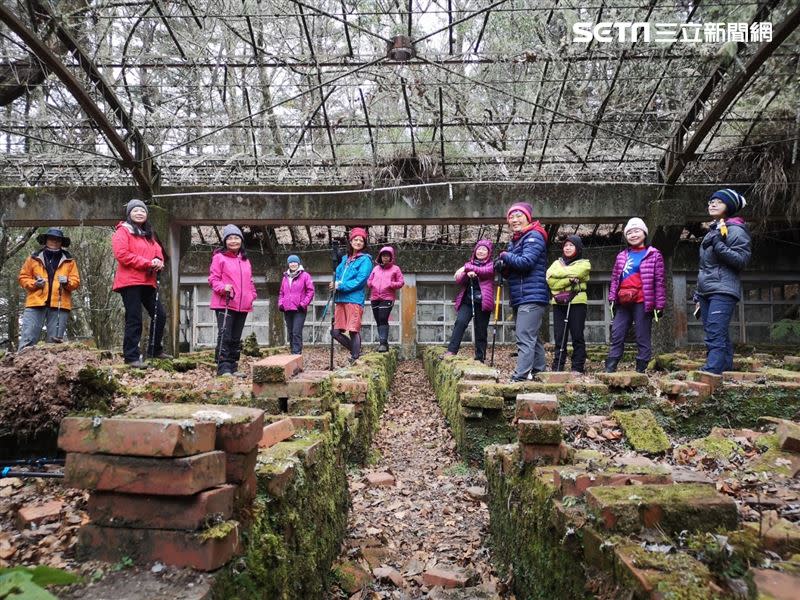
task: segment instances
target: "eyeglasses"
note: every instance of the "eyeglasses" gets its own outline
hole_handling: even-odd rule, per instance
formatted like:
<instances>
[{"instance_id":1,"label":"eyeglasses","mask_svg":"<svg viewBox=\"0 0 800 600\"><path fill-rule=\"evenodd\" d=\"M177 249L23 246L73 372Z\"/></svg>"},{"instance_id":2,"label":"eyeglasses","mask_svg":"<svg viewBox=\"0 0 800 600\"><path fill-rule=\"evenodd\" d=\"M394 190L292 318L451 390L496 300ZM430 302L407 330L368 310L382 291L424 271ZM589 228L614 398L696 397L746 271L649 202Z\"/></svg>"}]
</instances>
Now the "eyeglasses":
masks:
<instances>
[{"instance_id":1,"label":"eyeglasses","mask_svg":"<svg viewBox=\"0 0 800 600\"><path fill-rule=\"evenodd\" d=\"M523 213L519 211L515 211L511 213L510 213L507 218L508 220L512 220L527 219L526 215Z\"/></svg>"},{"instance_id":2,"label":"eyeglasses","mask_svg":"<svg viewBox=\"0 0 800 600\"><path fill-rule=\"evenodd\" d=\"M719 198L714 198L709 200L708 201L708 205L716 204L717 205L724 205L724 202L718 199Z\"/></svg>"}]
</instances>

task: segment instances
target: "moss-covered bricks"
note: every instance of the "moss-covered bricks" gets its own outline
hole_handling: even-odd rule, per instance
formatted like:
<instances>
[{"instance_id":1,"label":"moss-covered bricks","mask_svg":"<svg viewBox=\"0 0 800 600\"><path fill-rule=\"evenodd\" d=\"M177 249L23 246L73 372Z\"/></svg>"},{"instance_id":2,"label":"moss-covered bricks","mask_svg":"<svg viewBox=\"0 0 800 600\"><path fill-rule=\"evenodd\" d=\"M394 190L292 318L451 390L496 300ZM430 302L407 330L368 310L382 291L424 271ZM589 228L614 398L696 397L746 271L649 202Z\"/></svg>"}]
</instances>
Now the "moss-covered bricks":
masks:
<instances>
[{"instance_id":1,"label":"moss-covered bricks","mask_svg":"<svg viewBox=\"0 0 800 600\"><path fill-rule=\"evenodd\" d=\"M738 514L733 498L718 493L713 486L699 484L665 485L643 484L635 486L607 487L591 487L586 492L587 501L590 511L604 529L624 533L634 533L646 528L657 527L666 532L676 534L682 531L713 531L719 529L731 530L737 528Z\"/></svg>"},{"instance_id":2,"label":"moss-covered bricks","mask_svg":"<svg viewBox=\"0 0 800 600\"><path fill-rule=\"evenodd\" d=\"M301 437L280 443L259 452L257 471L257 496L250 512L250 526L243 536L244 554L222 570L215 583L214 599L262 599L290 600L298 598L322 598L328 583L329 573L345 531L349 499L346 476L345 453L348 411L342 409L326 431L300 430Z\"/></svg>"},{"instance_id":3,"label":"moss-covered bricks","mask_svg":"<svg viewBox=\"0 0 800 600\"><path fill-rule=\"evenodd\" d=\"M657 422L652 412L646 408L632 411L614 411L611 416L618 422L624 433L628 442L634 450L649 454L663 453L670 449L671 444L666 434Z\"/></svg>"},{"instance_id":4,"label":"moss-covered bricks","mask_svg":"<svg viewBox=\"0 0 800 600\"><path fill-rule=\"evenodd\" d=\"M556 488L545 478L535 476L533 470L522 467L517 444L489 446L486 450L485 469L488 486L488 501L490 513L490 533L494 560L501 574L513 573L514 591L519 600L543 600L585 598L585 576L582 568L576 568L576 556L564 542L564 532L556 524Z\"/></svg>"},{"instance_id":5,"label":"moss-covered bricks","mask_svg":"<svg viewBox=\"0 0 800 600\"><path fill-rule=\"evenodd\" d=\"M355 365L335 372L332 384L332 393L335 400L354 404L357 421L356 429L353 433L348 460L363 465L367 459L373 438L379 427L379 421L387 399L392 379L397 366L398 355L396 349L385 353L370 353L362 356ZM354 385L347 385L347 382L354 382Z\"/></svg>"},{"instance_id":6,"label":"moss-covered bricks","mask_svg":"<svg viewBox=\"0 0 800 600\"><path fill-rule=\"evenodd\" d=\"M590 598L588 580L603 582L603 590L616 588L611 597L696 599L720 597L720 591L708 567L683 550L669 554L646 547L642 542L643 529L649 528L646 539L657 539L666 532L665 547L682 531L728 531L731 544L738 533L736 507L733 500L719 494L709 485L667 484L669 469L661 465L639 463L613 465L591 452L577 451L575 457L581 464L534 468L521 462L518 445L513 444L487 447L485 465L488 487L491 541L495 563L501 576L512 573L515 596L521 600ZM596 477L590 487L578 490L571 478L584 475ZM572 481L563 501L555 480ZM662 479L666 484L654 485L646 482L650 478ZM597 462L600 468L588 469L587 460ZM641 484L625 485L626 478L637 479ZM576 496L585 492L588 502Z\"/></svg>"}]
</instances>

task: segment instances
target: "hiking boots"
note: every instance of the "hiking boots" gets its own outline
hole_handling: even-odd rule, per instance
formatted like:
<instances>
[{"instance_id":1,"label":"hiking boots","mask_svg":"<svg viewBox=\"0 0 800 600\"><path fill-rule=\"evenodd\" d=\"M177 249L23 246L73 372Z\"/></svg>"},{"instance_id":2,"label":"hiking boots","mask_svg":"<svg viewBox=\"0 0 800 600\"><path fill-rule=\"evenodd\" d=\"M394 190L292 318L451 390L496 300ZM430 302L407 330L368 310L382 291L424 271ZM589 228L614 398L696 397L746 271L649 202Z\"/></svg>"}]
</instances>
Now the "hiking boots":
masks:
<instances>
[{"instance_id":1,"label":"hiking boots","mask_svg":"<svg viewBox=\"0 0 800 600\"><path fill-rule=\"evenodd\" d=\"M636 359L636 366L635 368L637 373L645 373L647 366L649 361L646 360Z\"/></svg>"},{"instance_id":2,"label":"hiking boots","mask_svg":"<svg viewBox=\"0 0 800 600\"><path fill-rule=\"evenodd\" d=\"M619 358L607 358L605 362L605 372L609 373L616 372L618 364L620 360Z\"/></svg>"}]
</instances>

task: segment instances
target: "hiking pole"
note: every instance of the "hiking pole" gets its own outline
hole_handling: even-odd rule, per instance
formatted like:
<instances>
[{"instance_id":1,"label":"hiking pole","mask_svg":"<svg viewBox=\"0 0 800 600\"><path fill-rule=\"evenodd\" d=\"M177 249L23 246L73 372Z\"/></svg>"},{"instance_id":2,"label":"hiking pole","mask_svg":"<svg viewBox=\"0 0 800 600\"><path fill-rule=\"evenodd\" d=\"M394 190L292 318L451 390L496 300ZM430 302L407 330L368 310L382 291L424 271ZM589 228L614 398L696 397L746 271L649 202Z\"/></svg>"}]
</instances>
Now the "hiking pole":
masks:
<instances>
[{"instance_id":1,"label":"hiking pole","mask_svg":"<svg viewBox=\"0 0 800 600\"><path fill-rule=\"evenodd\" d=\"M332 275L332 288L328 302L334 305L335 301L336 270L339 262L339 253L338 242L332 241L331 247ZM334 371L334 339L333 335L335 322L335 309L331 311L330 344L329 370Z\"/></svg>"},{"instance_id":2,"label":"hiking pole","mask_svg":"<svg viewBox=\"0 0 800 600\"><path fill-rule=\"evenodd\" d=\"M493 367L498 324L502 290L502 261L499 262L500 267L497 272L495 278L496 288L494 314L494 323L492 341L490 364Z\"/></svg>"},{"instance_id":3,"label":"hiking pole","mask_svg":"<svg viewBox=\"0 0 800 600\"><path fill-rule=\"evenodd\" d=\"M160 275L158 271L156 273L156 281L155 296L153 306L153 312L151 316L150 333L148 347L148 352L149 358L154 358L155 352L155 336L160 290Z\"/></svg>"},{"instance_id":4,"label":"hiking pole","mask_svg":"<svg viewBox=\"0 0 800 600\"><path fill-rule=\"evenodd\" d=\"M572 301L575 296L571 294L569 302L568 301L564 321L564 327L561 344L559 346L559 351L557 363L558 370L561 370L561 366L566 364L566 343L568 331L568 325L569 317Z\"/></svg>"},{"instance_id":5,"label":"hiking pole","mask_svg":"<svg viewBox=\"0 0 800 600\"><path fill-rule=\"evenodd\" d=\"M65 474L61 473L23 471L14 471L9 467L0 468L0 479L5 478L16 477L20 478L25 477L52 478L63 478Z\"/></svg>"},{"instance_id":6,"label":"hiking pole","mask_svg":"<svg viewBox=\"0 0 800 600\"><path fill-rule=\"evenodd\" d=\"M218 341L216 354L217 362L219 362L220 356L222 351L223 343L226 331L228 316L230 297L230 291L225 289L225 309L224 309L222 326L218 335Z\"/></svg>"},{"instance_id":7,"label":"hiking pole","mask_svg":"<svg viewBox=\"0 0 800 600\"><path fill-rule=\"evenodd\" d=\"M319 320L324 323L330 306L333 298L333 293L331 293L325 305L322 313ZM312 341L312 345L316 345L318 341L317 334L318 329L315 329Z\"/></svg>"},{"instance_id":8,"label":"hiking pole","mask_svg":"<svg viewBox=\"0 0 800 600\"><path fill-rule=\"evenodd\" d=\"M62 465L65 463L65 459L61 458L51 458L44 457L40 458L23 459L5 460L0 460L0 469L13 466L29 465L38 467L47 464L55 464Z\"/></svg>"},{"instance_id":9,"label":"hiking pole","mask_svg":"<svg viewBox=\"0 0 800 600\"><path fill-rule=\"evenodd\" d=\"M477 353L476 322L475 300L474 291L474 278L468 276L470 283L470 291L472 311L472 339L475 353Z\"/></svg>"}]
</instances>

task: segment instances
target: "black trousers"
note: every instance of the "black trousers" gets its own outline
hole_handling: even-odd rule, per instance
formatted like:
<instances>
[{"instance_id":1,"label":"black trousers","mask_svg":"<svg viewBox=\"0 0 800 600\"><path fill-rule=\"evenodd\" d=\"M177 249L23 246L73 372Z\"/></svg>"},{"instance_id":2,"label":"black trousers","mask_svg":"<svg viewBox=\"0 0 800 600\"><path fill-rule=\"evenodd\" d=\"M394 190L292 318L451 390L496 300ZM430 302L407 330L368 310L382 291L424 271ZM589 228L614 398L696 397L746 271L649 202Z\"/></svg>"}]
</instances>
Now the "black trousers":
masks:
<instances>
[{"instance_id":1,"label":"black trousers","mask_svg":"<svg viewBox=\"0 0 800 600\"><path fill-rule=\"evenodd\" d=\"M301 354L303 347L303 330L307 312L300 310L294 311L284 311L284 318L287 329L287 335L290 347L291 354Z\"/></svg>"},{"instance_id":2,"label":"black trousers","mask_svg":"<svg viewBox=\"0 0 800 600\"><path fill-rule=\"evenodd\" d=\"M567 324L568 338L564 338L568 305L554 304L553 309L554 341L555 347L552 371L563 371L566 363L567 354L566 350L568 341L571 337L573 347L572 360L572 370L583 373L585 369L586 353L586 348L584 336L584 329L587 312L587 304L573 304L569 306L569 316Z\"/></svg>"},{"instance_id":3,"label":"black trousers","mask_svg":"<svg viewBox=\"0 0 800 600\"><path fill-rule=\"evenodd\" d=\"M224 309L215 309L218 329L218 336L215 357L217 364L217 374L234 373L238 370L238 366L242 345L242 334L248 313L231 310L227 310L227 319Z\"/></svg>"},{"instance_id":4,"label":"black trousers","mask_svg":"<svg viewBox=\"0 0 800 600\"><path fill-rule=\"evenodd\" d=\"M371 305L374 319L376 324L379 336L379 342L388 345L389 327L389 318L393 307L394 301L390 300L377 300L371 301Z\"/></svg>"},{"instance_id":5,"label":"black trousers","mask_svg":"<svg viewBox=\"0 0 800 600\"><path fill-rule=\"evenodd\" d=\"M473 316L473 304L469 302L466 296L458 311L451 339L448 347L448 351L456 354L460 347L463 336ZM485 360L487 344L488 344L488 327L491 315L491 311L483 311L480 306L476 306L475 317L475 359L481 361Z\"/></svg>"},{"instance_id":6,"label":"black trousers","mask_svg":"<svg viewBox=\"0 0 800 600\"><path fill-rule=\"evenodd\" d=\"M133 362L140 359L140 345L143 321L142 316L142 306L146 309L151 319L151 326L147 348L145 354L149 356L157 355L163 352L163 337L166 321L166 312L159 299L156 303L156 287L143 285L125 287L118 290L121 296L125 311L125 325L123 345L124 362Z\"/></svg>"}]
</instances>

